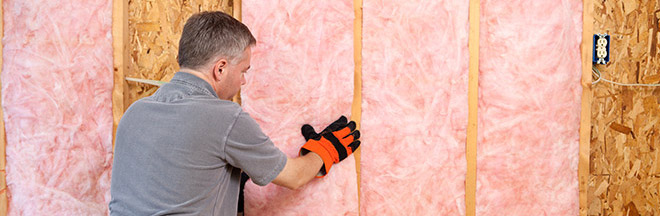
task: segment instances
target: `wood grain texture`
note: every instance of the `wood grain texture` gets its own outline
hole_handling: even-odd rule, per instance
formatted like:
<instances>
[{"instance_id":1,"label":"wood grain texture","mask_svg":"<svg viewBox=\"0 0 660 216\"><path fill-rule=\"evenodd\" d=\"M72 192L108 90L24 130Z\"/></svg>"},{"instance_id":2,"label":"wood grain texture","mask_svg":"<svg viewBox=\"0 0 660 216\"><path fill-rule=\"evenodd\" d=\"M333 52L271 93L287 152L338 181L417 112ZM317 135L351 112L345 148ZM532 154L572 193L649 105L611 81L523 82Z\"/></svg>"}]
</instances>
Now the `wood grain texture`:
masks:
<instances>
[{"instance_id":1,"label":"wood grain texture","mask_svg":"<svg viewBox=\"0 0 660 216\"><path fill-rule=\"evenodd\" d=\"M590 154L587 215L660 215L660 87L623 87L601 82L593 86L592 123L590 143ZM594 33L606 33L611 35L609 64L596 66L602 73L603 78L622 83L632 83L655 84L660 83L660 35L658 34L660 13L660 2L653 0L635 1L631 0L615 1L593 1L594 11Z\"/></svg>"}]
</instances>

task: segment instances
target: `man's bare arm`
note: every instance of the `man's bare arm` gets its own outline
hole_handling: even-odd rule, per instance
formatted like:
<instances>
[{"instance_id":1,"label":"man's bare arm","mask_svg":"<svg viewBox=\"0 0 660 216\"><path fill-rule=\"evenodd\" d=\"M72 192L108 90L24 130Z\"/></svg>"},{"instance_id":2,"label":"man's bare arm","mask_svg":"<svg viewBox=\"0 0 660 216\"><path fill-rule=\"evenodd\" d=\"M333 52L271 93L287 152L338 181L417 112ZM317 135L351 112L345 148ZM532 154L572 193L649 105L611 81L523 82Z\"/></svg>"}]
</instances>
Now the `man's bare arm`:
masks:
<instances>
[{"instance_id":1,"label":"man's bare arm","mask_svg":"<svg viewBox=\"0 0 660 216\"><path fill-rule=\"evenodd\" d=\"M284 168L280 173L273 181L272 183L294 190L298 188L307 183L315 177L321 168L323 161L319 155L315 153L311 152L306 155L294 158L288 158L288 159Z\"/></svg>"}]
</instances>

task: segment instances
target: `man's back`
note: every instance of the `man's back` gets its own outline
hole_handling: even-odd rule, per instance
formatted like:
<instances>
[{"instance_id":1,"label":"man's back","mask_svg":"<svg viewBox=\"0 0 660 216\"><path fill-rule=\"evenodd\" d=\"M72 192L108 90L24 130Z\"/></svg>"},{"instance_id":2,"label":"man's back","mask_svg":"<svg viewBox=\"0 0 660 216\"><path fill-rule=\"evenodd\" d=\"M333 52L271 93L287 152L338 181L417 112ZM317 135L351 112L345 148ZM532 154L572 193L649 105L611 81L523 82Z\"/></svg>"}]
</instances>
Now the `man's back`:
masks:
<instances>
[{"instance_id":1,"label":"man's back","mask_svg":"<svg viewBox=\"0 0 660 216\"><path fill-rule=\"evenodd\" d=\"M153 95L135 102L125 113L117 129L110 204L111 215L157 215L174 213L196 215L235 215L240 179L240 167L253 177L255 183L263 185L275 178L286 162L286 156L274 146L268 137L263 134L257 124L235 103L218 99L210 85L193 75L179 72L175 76L170 84L166 84Z\"/></svg>"}]
</instances>

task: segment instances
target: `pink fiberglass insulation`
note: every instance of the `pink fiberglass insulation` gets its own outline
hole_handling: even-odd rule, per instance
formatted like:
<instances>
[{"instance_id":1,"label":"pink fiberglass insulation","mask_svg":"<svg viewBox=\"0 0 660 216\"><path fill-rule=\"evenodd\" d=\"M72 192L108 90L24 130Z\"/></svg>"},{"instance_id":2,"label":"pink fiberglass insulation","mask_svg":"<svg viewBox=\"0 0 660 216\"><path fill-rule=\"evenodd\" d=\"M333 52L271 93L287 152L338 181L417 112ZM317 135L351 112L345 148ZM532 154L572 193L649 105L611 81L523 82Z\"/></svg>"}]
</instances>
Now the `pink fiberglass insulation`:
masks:
<instances>
[{"instance_id":1,"label":"pink fiberglass insulation","mask_svg":"<svg viewBox=\"0 0 660 216\"><path fill-rule=\"evenodd\" d=\"M306 123L310 123L319 131L342 115L349 115L353 96L353 24L354 16L351 0L329 1L279 0L267 1L243 0L243 19L258 40L257 45L253 50L251 68L247 74L247 85L243 87L241 95L244 109L259 123L264 131L282 151L292 157L297 156L299 149L306 142L300 133L300 127ZM354 157L350 156L339 164L334 165L326 177L312 180L309 184L297 190L291 190L272 184L261 187L248 182L245 191L245 215L357 215L358 207L356 167Z\"/></svg>"},{"instance_id":2,"label":"pink fiberglass insulation","mask_svg":"<svg viewBox=\"0 0 660 216\"><path fill-rule=\"evenodd\" d=\"M111 92L113 84L112 66L111 0L67 1L36 0L30 1L4 0L4 23L2 85L2 102L6 126L7 183L10 198L8 215L106 215L109 195L112 155L112 129Z\"/></svg>"},{"instance_id":3,"label":"pink fiberglass insulation","mask_svg":"<svg viewBox=\"0 0 660 216\"><path fill-rule=\"evenodd\" d=\"M361 215L465 215L464 194L464 185L466 169L465 148L467 118L468 48L468 1L440 0L429 1L417 0L403 2L394 0L364 0L363 45L363 93L361 171Z\"/></svg>"},{"instance_id":4,"label":"pink fiberglass insulation","mask_svg":"<svg viewBox=\"0 0 660 216\"><path fill-rule=\"evenodd\" d=\"M582 1L576 0L545 1L527 0L503 1L481 0L480 70L479 128L477 186L477 215L578 215L578 182L577 177L580 101L580 91L581 63L580 48L582 25Z\"/></svg>"}]
</instances>

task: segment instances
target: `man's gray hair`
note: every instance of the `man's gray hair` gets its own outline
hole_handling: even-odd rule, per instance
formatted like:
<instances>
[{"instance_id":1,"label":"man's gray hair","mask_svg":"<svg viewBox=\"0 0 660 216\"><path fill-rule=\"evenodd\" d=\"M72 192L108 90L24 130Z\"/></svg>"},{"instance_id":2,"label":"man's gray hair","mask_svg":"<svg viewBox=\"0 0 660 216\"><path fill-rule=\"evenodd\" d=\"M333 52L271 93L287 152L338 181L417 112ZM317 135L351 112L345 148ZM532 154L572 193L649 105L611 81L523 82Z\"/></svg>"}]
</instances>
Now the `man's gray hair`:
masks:
<instances>
[{"instance_id":1,"label":"man's gray hair","mask_svg":"<svg viewBox=\"0 0 660 216\"><path fill-rule=\"evenodd\" d=\"M242 54L248 46L256 44L256 40L248 28L242 23L229 15L218 11L213 12L203 12L195 14L188 19L184 26L182 34L179 43L179 48L177 60L181 68L201 69L219 57L226 57L228 61L232 62L242 55Z\"/></svg>"}]
</instances>

